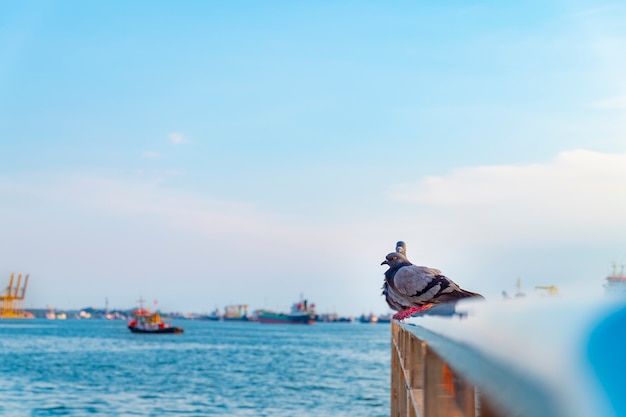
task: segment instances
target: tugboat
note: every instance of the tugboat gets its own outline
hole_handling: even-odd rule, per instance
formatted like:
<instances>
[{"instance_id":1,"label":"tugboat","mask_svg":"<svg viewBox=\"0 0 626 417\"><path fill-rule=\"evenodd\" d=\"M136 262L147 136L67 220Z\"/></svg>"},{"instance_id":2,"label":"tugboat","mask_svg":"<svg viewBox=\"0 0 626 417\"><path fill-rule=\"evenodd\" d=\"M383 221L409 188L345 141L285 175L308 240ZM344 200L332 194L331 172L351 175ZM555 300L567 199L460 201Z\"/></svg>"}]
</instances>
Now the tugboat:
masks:
<instances>
[{"instance_id":1,"label":"tugboat","mask_svg":"<svg viewBox=\"0 0 626 417\"><path fill-rule=\"evenodd\" d=\"M301 299L301 301L293 304L290 313L280 313L268 310L257 310L256 313L257 318L260 323L287 324L314 324L317 319L317 315L315 312L315 304L309 304L306 299Z\"/></svg>"},{"instance_id":2,"label":"tugboat","mask_svg":"<svg viewBox=\"0 0 626 417\"><path fill-rule=\"evenodd\" d=\"M172 326L172 325L163 321L158 313L143 308L142 301L140 299L140 307L132 312L133 316L133 320L127 324L129 329L132 333L157 334L173 334L183 333L183 328Z\"/></svg>"}]
</instances>

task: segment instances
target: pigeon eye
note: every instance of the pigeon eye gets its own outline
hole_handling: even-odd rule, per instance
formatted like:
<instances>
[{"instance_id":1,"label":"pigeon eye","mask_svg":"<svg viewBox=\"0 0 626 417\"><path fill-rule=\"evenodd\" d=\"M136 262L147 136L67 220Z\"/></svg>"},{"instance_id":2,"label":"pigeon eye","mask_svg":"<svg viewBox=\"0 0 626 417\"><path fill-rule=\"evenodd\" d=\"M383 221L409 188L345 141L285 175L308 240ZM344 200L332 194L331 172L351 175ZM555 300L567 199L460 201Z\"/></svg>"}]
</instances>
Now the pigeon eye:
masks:
<instances>
[{"instance_id":1,"label":"pigeon eye","mask_svg":"<svg viewBox=\"0 0 626 417\"><path fill-rule=\"evenodd\" d=\"M393 256L392 259L392 260L396 261L394 260L397 260L397 256Z\"/></svg>"}]
</instances>

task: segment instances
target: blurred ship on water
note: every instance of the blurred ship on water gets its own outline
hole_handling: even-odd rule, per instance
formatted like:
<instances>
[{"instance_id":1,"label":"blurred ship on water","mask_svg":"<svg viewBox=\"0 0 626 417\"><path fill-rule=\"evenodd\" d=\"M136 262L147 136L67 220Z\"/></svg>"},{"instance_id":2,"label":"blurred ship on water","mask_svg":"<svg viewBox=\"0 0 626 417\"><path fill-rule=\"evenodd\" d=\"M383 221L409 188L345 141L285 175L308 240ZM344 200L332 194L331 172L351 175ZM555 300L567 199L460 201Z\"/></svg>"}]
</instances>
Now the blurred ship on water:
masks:
<instances>
[{"instance_id":1,"label":"blurred ship on water","mask_svg":"<svg viewBox=\"0 0 626 417\"><path fill-rule=\"evenodd\" d=\"M621 265L621 270L618 276L617 271L617 264L613 261L613 266L612 273L605 278L604 288L607 295L614 296L626 297L626 277L624 274L624 265Z\"/></svg>"}]
</instances>

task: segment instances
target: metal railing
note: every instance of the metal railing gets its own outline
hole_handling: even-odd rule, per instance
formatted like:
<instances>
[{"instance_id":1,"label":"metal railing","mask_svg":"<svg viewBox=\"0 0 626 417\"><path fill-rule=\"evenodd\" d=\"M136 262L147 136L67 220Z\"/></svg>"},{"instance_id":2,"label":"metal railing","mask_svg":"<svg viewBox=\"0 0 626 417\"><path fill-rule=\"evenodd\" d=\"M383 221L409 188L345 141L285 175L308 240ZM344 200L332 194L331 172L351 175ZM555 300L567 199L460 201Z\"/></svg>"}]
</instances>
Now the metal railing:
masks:
<instances>
[{"instance_id":1,"label":"metal railing","mask_svg":"<svg viewBox=\"0 0 626 417\"><path fill-rule=\"evenodd\" d=\"M403 323L392 321L391 366L391 417L502 417L506 416L533 417L564 417L619 416L626 408L626 386L622 382L626 366L626 304L603 299L594 301L548 297L544 299L517 299L499 302L462 302L455 305L432 309L430 315L409 318ZM613 367L615 380L608 367Z\"/></svg>"}]
</instances>

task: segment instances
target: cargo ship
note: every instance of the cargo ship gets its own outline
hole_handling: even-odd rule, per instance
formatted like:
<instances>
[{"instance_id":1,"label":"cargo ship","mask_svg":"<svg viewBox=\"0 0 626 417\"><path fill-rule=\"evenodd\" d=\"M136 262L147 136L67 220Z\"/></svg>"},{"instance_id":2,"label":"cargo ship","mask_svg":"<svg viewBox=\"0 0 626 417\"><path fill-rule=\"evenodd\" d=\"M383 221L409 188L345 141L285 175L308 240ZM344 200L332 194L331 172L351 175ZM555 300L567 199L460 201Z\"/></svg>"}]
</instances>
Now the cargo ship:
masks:
<instances>
[{"instance_id":1,"label":"cargo ship","mask_svg":"<svg viewBox=\"0 0 626 417\"><path fill-rule=\"evenodd\" d=\"M262 309L255 312L257 319L260 323L283 324L314 324L317 319L317 315L315 311L315 304L309 304L306 299L302 299L301 301L293 304L289 313L274 312L274 311Z\"/></svg>"}]
</instances>

